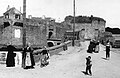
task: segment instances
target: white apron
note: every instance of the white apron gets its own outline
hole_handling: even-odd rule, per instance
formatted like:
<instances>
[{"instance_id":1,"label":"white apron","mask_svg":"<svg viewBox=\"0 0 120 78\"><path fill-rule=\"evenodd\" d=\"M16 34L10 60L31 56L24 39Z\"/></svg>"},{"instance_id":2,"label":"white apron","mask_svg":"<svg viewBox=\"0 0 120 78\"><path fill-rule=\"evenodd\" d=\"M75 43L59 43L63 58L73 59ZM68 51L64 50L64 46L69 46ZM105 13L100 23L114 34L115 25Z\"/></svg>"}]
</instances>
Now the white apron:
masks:
<instances>
[{"instance_id":1,"label":"white apron","mask_svg":"<svg viewBox=\"0 0 120 78\"><path fill-rule=\"evenodd\" d=\"M31 66L31 62L30 53L28 52L26 52L26 56L25 65L27 66Z\"/></svg>"}]
</instances>

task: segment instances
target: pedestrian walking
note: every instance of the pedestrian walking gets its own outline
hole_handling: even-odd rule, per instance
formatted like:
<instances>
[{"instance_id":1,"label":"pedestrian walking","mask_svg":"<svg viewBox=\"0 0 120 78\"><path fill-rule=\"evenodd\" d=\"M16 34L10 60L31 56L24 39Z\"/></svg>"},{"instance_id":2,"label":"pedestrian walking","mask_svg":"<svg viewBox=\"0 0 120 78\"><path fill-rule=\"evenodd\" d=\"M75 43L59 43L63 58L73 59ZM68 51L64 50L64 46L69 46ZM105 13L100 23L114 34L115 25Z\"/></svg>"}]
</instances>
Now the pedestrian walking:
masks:
<instances>
[{"instance_id":1,"label":"pedestrian walking","mask_svg":"<svg viewBox=\"0 0 120 78\"><path fill-rule=\"evenodd\" d=\"M63 44L64 42L63 49L65 51L68 49L67 44L64 43L67 41L67 38L65 34L62 39Z\"/></svg>"},{"instance_id":2,"label":"pedestrian walking","mask_svg":"<svg viewBox=\"0 0 120 78\"><path fill-rule=\"evenodd\" d=\"M8 45L7 48L8 52L6 62L6 67L14 67L15 65L15 59L16 53L14 53L15 47L11 45Z\"/></svg>"},{"instance_id":3,"label":"pedestrian walking","mask_svg":"<svg viewBox=\"0 0 120 78\"><path fill-rule=\"evenodd\" d=\"M33 50L30 44L31 43L28 43L26 48L25 48L23 52L24 52L24 56L23 54L24 58L24 60L25 64L24 62L25 66L24 64L24 69L29 69L34 68L35 64L34 58L33 55Z\"/></svg>"},{"instance_id":4,"label":"pedestrian walking","mask_svg":"<svg viewBox=\"0 0 120 78\"><path fill-rule=\"evenodd\" d=\"M109 59L110 57L110 41L107 41L106 48L106 59Z\"/></svg>"},{"instance_id":5,"label":"pedestrian walking","mask_svg":"<svg viewBox=\"0 0 120 78\"><path fill-rule=\"evenodd\" d=\"M91 61L92 62L91 60L91 56L88 56L86 59L86 74L88 75L92 75L91 69L92 65Z\"/></svg>"}]
</instances>

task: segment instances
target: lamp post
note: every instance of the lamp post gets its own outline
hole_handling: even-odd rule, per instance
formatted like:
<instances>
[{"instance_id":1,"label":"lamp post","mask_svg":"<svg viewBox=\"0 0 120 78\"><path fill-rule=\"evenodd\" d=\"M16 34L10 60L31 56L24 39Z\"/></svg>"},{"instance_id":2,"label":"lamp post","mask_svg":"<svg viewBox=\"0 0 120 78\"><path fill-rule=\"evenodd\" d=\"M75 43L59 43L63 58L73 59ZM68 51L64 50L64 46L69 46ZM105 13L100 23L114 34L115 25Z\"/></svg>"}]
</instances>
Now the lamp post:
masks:
<instances>
[{"instance_id":1,"label":"lamp post","mask_svg":"<svg viewBox=\"0 0 120 78\"><path fill-rule=\"evenodd\" d=\"M73 48L75 44L75 0L73 2L73 8L74 14L73 12L74 16L73 21L74 19L73 24L73 35L72 44Z\"/></svg>"}]
</instances>

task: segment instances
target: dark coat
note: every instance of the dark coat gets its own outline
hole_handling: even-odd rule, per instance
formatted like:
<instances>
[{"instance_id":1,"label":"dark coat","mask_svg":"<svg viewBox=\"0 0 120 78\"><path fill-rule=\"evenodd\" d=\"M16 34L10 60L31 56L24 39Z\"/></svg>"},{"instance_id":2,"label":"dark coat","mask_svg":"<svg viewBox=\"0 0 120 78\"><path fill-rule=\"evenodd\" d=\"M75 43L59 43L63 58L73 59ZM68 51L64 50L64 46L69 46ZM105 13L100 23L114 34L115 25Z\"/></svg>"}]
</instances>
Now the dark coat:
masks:
<instances>
[{"instance_id":1,"label":"dark coat","mask_svg":"<svg viewBox=\"0 0 120 78\"><path fill-rule=\"evenodd\" d=\"M106 47L106 52L110 52L110 42L107 42Z\"/></svg>"},{"instance_id":2,"label":"dark coat","mask_svg":"<svg viewBox=\"0 0 120 78\"><path fill-rule=\"evenodd\" d=\"M90 41L90 44L89 44L87 52L90 53L94 52L95 50L95 43L92 41Z\"/></svg>"},{"instance_id":3,"label":"dark coat","mask_svg":"<svg viewBox=\"0 0 120 78\"><path fill-rule=\"evenodd\" d=\"M92 66L91 61L89 58L86 58L86 66Z\"/></svg>"},{"instance_id":4,"label":"dark coat","mask_svg":"<svg viewBox=\"0 0 120 78\"><path fill-rule=\"evenodd\" d=\"M110 52L110 46L106 46L106 52Z\"/></svg>"},{"instance_id":5,"label":"dark coat","mask_svg":"<svg viewBox=\"0 0 120 78\"><path fill-rule=\"evenodd\" d=\"M15 47L11 45L9 45L8 47L7 45L8 55L7 53L6 65L7 67L11 67L15 66L15 61L14 57L16 56L16 53L13 53L14 49L15 51Z\"/></svg>"}]
</instances>

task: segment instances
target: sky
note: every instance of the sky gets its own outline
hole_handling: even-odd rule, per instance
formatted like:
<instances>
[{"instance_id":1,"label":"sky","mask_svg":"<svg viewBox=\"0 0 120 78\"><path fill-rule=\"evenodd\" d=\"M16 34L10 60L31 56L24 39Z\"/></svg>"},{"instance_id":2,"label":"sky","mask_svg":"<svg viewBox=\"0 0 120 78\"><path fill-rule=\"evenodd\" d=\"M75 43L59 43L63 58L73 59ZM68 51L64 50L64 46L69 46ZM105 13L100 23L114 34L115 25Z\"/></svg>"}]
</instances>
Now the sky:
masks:
<instances>
[{"instance_id":1,"label":"sky","mask_svg":"<svg viewBox=\"0 0 120 78\"><path fill-rule=\"evenodd\" d=\"M119 19L120 13L120 0L75 0L75 15L77 16L81 15L84 16L89 16L94 15L92 16L103 18L105 21L106 19L106 27L116 28L114 27L120 28L120 17ZM73 0L26 0L26 13L28 18L28 15L32 15L34 17L44 17L42 16L54 18L55 20L61 22L59 21L63 21L65 17L69 15L73 15ZM1 17L6 10L9 4L10 8L14 7L19 10L20 10L20 6L21 8L21 12L23 12L23 0L0 0L0 15Z\"/></svg>"}]
</instances>

